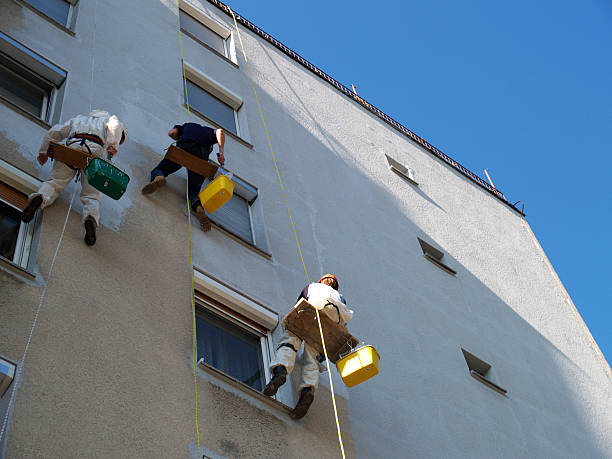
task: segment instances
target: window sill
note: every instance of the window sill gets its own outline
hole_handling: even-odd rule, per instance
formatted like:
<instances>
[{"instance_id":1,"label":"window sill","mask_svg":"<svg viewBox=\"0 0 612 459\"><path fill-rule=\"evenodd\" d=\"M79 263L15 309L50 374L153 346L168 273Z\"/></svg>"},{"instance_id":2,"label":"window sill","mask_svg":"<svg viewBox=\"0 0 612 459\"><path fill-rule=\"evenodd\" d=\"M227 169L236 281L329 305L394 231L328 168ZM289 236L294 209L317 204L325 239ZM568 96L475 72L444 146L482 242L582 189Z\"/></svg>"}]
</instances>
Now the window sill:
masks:
<instances>
[{"instance_id":1,"label":"window sill","mask_svg":"<svg viewBox=\"0 0 612 459\"><path fill-rule=\"evenodd\" d=\"M0 102L9 107L13 109L22 115L46 129L49 129L53 126L45 121L33 115L12 102L8 100L1 96L0 97Z\"/></svg>"},{"instance_id":2,"label":"window sill","mask_svg":"<svg viewBox=\"0 0 612 459\"><path fill-rule=\"evenodd\" d=\"M256 399L277 410L287 413L291 412L292 408L273 398L271 398L219 370L204 362L201 358L198 363L198 367L207 373L236 388Z\"/></svg>"},{"instance_id":3,"label":"window sill","mask_svg":"<svg viewBox=\"0 0 612 459\"><path fill-rule=\"evenodd\" d=\"M507 390L504 389L499 386L486 378L474 370L471 370L470 373L473 378L482 383L488 387L505 396L507 395Z\"/></svg>"},{"instance_id":4,"label":"window sill","mask_svg":"<svg viewBox=\"0 0 612 459\"><path fill-rule=\"evenodd\" d=\"M438 260L434 257L426 253L425 255L424 253L424 257L432 263L448 273L454 276L458 273L457 272L443 263Z\"/></svg>"},{"instance_id":5,"label":"window sill","mask_svg":"<svg viewBox=\"0 0 612 459\"><path fill-rule=\"evenodd\" d=\"M27 280L31 281L35 280L36 276L35 274L20 266L16 264L10 260L4 257L0 256L0 267L4 268L11 273L16 275Z\"/></svg>"},{"instance_id":6,"label":"window sill","mask_svg":"<svg viewBox=\"0 0 612 459\"><path fill-rule=\"evenodd\" d=\"M233 233L214 221L213 219L209 219L214 227L237 242L258 254L265 258L270 259L272 258L272 254L265 251L248 241Z\"/></svg>"},{"instance_id":7,"label":"window sill","mask_svg":"<svg viewBox=\"0 0 612 459\"><path fill-rule=\"evenodd\" d=\"M193 40L198 44L202 46L220 58L234 67L239 68L238 64L233 61L226 56L222 54L204 42L200 40L186 30L181 28L181 32L185 35L189 37Z\"/></svg>"},{"instance_id":8,"label":"window sill","mask_svg":"<svg viewBox=\"0 0 612 459\"><path fill-rule=\"evenodd\" d=\"M223 129L226 135L227 135L245 146L250 149L253 149L253 145L249 142L235 134L231 132L226 128L218 124L203 114L193 107L189 106L189 110L208 123L212 126L218 129ZM187 108L187 104L183 104L185 108Z\"/></svg>"},{"instance_id":9,"label":"window sill","mask_svg":"<svg viewBox=\"0 0 612 459\"><path fill-rule=\"evenodd\" d=\"M74 37L76 36L75 32L44 13L33 6L24 1L17 0L21 5L29 9L45 20L58 28L68 34Z\"/></svg>"}]
</instances>

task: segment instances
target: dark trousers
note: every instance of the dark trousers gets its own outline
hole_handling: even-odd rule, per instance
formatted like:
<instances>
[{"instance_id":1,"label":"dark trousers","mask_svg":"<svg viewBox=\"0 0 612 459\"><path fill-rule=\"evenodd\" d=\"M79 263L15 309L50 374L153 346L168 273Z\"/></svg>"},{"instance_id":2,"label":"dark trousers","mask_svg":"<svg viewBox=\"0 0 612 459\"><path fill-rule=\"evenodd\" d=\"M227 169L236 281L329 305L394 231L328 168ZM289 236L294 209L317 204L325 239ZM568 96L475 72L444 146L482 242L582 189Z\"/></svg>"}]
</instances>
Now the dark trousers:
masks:
<instances>
[{"instance_id":1,"label":"dark trousers","mask_svg":"<svg viewBox=\"0 0 612 459\"><path fill-rule=\"evenodd\" d=\"M188 170L188 197L191 208L194 212L199 201L198 195L205 179L205 177ZM182 166L164 158L151 172L151 182L157 176L167 176L179 170ZM178 141L176 146L202 159L207 160L211 151L205 151L204 147L197 143L192 141Z\"/></svg>"}]
</instances>

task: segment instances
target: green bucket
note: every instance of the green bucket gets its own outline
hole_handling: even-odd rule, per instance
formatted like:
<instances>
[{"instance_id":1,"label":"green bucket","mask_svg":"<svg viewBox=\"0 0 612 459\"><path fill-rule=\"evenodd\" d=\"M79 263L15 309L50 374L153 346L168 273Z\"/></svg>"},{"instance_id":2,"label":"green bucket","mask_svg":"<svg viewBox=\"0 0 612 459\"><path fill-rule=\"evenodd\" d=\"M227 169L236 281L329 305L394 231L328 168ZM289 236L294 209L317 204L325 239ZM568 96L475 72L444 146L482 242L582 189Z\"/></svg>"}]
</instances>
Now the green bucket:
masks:
<instances>
[{"instance_id":1,"label":"green bucket","mask_svg":"<svg viewBox=\"0 0 612 459\"><path fill-rule=\"evenodd\" d=\"M85 170L89 184L104 194L116 200L118 200L125 192L130 179L128 175L119 169L110 162L98 157L94 157L89 163Z\"/></svg>"}]
</instances>

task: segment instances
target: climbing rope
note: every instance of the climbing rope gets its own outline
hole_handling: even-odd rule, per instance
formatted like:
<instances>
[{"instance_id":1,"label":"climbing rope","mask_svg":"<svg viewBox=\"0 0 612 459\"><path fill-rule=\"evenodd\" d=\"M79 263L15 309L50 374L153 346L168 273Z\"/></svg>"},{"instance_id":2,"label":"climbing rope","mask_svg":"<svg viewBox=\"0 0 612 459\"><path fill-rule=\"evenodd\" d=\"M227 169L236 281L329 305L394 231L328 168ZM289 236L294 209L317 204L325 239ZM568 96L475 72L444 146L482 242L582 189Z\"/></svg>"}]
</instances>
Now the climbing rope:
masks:
<instances>
[{"instance_id":1,"label":"climbing rope","mask_svg":"<svg viewBox=\"0 0 612 459\"><path fill-rule=\"evenodd\" d=\"M194 276L192 256L192 238L191 215L191 206L189 200L189 174L187 174L186 189L186 199L188 219L188 240L189 266L191 278L191 288L190 292L192 315L192 339L193 371L195 398L195 426L197 441L198 457L202 457L201 451L199 427L198 410L197 368L196 319L194 293ZM188 120L190 122L190 109L185 71L183 45L180 21L180 11L179 0L176 1L177 10L179 38L181 57L181 63L183 78L183 83L187 108Z\"/></svg>"},{"instance_id":2,"label":"climbing rope","mask_svg":"<svg viewBox=\"0 0 612 459\"><path fill-rule=\"evenodd\" d=\"M228 8L233 18L236 30L241 47L251 84L258 106L260 115L272 156L277 175L284 199L298 249L299 254L308 284L310 284L308 272L304 260L299 240L290 209L282 179L279 170L275 154L272 146L270 137L256 88L239 29L237 23L236 17L232 9L228 5ZM315 308L318 325L326 362L331 390L332 400L337 431L342 457L345 458L345 454L339 422L334 390L329 360L327 352L320 317L318 309Z\"/></svg>"},{"instance_id":3,"label":"climbing rope","mask_svg":"<svg viewBox=\"0 0 612 459\"><path fill-rule=\"evenodd\" d=\"M17 389L17 385L23 376L23 371L28 352L41 310L47 291L56 259L62 242L73 203L78 187L76 186L72 195L69 206L61 232L58 241L47 276L47 280L43 289L40 299L32 324L23 354L13 381L14 386L9 403L0 432L0 445L6 429L9 416L12 411L16 399Z\"/></svg>"}]
</instances>

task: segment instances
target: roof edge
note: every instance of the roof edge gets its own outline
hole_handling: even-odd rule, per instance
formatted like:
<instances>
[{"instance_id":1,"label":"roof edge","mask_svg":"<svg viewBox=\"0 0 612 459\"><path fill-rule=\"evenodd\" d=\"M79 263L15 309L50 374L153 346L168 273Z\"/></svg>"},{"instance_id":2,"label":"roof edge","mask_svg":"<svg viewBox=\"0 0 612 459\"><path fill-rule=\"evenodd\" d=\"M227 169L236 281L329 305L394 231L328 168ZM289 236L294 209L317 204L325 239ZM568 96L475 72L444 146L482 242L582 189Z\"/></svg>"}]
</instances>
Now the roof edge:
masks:
<instances>
[{"instance_id":1,"label":"roof edge","mask_svg":"<svg viewBox=\"0 0 612 459\"><path fill-rule=\"evenodd\" d=\"M335 88L401 133L422 147L427 151L450 166L475 183L519 214L524 217L525 213L507 200L503 193L425 140L366 100L360 97L351 90L270 35L235 11L234 12L237 21L245 27L274 46L292 59L297 62L320 78L326 81ZM206 0L231 17L232 15L229 6L218 0Z\"/></svg>"}]
</instances>

